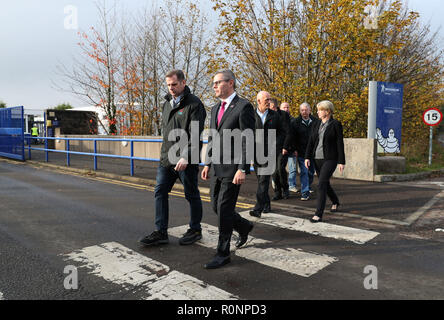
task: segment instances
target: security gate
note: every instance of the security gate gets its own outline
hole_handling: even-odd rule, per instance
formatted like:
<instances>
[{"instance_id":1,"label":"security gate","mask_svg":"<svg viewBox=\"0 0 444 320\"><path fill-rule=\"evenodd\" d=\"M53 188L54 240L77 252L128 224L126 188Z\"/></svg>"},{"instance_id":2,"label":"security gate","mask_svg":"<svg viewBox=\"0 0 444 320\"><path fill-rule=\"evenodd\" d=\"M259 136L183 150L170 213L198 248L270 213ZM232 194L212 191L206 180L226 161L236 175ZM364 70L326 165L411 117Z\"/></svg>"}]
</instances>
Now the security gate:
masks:
<instances>
[{"instance_id":1,"label":"security gate","mask_svg":"<svg viewBox=\"0 0 444 320\"><path fill-rule=\"evenodd\" d=\"M24 151L24 110L23 106L18 107L0 108L0 156L5 157L16 159L24 161L25 160Z\"/></svg>"}]
</instances>

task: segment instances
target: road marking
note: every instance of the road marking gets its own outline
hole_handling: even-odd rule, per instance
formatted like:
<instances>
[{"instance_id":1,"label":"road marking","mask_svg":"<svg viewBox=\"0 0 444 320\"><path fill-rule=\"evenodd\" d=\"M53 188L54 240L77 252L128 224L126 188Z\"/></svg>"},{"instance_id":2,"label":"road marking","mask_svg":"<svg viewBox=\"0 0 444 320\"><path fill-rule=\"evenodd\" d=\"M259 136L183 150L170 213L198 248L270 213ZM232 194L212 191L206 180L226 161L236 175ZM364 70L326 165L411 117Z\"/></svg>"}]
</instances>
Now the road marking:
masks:
<instances>
[{"instance_id":1,"label":"road marking","mask_svg":"<svg viewBox=\"0 0 444 320\"><path fill-rule=\"evenodd\" d=\"M144 293L143 299L150 300L215 300L238 299L238 297L216 287L207 284L191 276L172 270L167 266L159 262L135 252L128 248L116 242L109 242L75 251L69 254L63 255L65 260L70 260L81 263L81 267L85 267L91 270L90 273L98 276L108 281L121 286L127 290L138 290L142 289Z\"/></svg>"},{"instance_id":2,"label":"road marking","mask_svg":"<svg viewBox=\"0 0 444 320\"><path fill-rule=\"evenodd\" d=\"M442 191L436 195L422 207L415 212L406 219L405 218L405 222L409 224L409 225L413 223L418 219L434 205L438 200L443 199L444 199L444 191Z\"/></svg>"},{"instance_id":3,"label":"road marking","mask_svg":"<svg viewBox=\"0 0 444 320\"><path fill-rule=\"evenodd\" d=\"M322 222L316 223L311 223L309 220L272 213L263 214L261 219L250 216L248 210L240 213L241 216L252 221L276 227L303 232L324 237L342 240L350 241L357 244L364 244L380 234L377 232L337 225Z\"/></svg>"},{"instance_id":4,"label":"road marking","mask_svg":"<svg viewBox=\"0 0 444 320\"><path fill-rule=\"evenodd\" d=\"M326 267L332 263L338 261L337 258L321 254L305 252L300 249L286 248L267 248L271 242L266 240L255 238L249 235L249 240L245 246L239 249L231 251L237 256L251 260L267 266L275 268L294 274L305 277L309 277ZM206 224L202 224L202 239L195 243L208 248L216 249L218 241L218 228ZM186 225L169 229L168 232L171 236L179 237L187 231L188 226ZM234 244L236 240L234 236L230 247L235 248Z\"/></svg>"},{"instance_id":5,"label":"road marking","mask_svg":"<svg viewBox=\"0 0 444 320\"><path fill-rule=\"evenodd\" d=\"M0 300L4 300L3 294L4 293L0 292Z\"/></svg>"},{"instance_id":6,"label":"road marking","mask_svg":"<svg viewBox=\"0 0 444 320\"><path fill-rule=\"evenodd\" d=\"M94 180L103 182L113 184L124 186L141 190L146 190L152 192L156 191L154 187L144 185L128 182L116 180L100 177L86 177L91 180ZM237 202L236 207L243 209L249 209L254 205L240 202ZM179 191L171 190L169 195L185 198L184 192ZM211 203L211 196L205 196L201 194L201 200L205 202ZM85 177L84 175L79 173L75 173L67 172L68 173L76 176Z\"/></svg>"}]
</instances>

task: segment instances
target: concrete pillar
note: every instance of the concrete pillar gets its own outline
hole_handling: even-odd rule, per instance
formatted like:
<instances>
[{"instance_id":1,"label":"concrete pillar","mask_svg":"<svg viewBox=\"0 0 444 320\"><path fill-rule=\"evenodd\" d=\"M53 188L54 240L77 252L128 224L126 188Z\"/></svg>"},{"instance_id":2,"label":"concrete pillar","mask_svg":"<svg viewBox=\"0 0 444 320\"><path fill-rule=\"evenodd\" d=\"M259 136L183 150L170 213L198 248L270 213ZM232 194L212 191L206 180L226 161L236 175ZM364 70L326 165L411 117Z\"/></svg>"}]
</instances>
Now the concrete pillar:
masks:
<instances>
[{"instance_id":1,"label":"concrete pillar","mask_svg":"<svg viewBox=\"0 0 444 320\"><path fill-rule=\"evenodd\" d=\"M368 109L368 131L367 138L370 139L376 139L376 124L377 102L377 82L375 81L370 81L369 84L369 88Z\"/></svg>"}]
</instances>

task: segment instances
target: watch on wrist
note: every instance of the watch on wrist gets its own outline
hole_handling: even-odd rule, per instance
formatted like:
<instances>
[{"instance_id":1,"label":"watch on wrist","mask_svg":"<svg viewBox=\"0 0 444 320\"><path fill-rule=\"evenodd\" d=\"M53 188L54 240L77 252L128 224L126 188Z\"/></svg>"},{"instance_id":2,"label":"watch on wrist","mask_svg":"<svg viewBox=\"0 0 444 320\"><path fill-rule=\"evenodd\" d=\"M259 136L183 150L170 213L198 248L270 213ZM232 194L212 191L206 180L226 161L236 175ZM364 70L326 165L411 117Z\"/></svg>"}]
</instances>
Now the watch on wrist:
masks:
<instances>
[{"instance_id":1,"label":"watch on wrist","mask_svg":"<svg viewBox=\"0 0 444 320\"><path fill-rule=\"evenodd\" d=\"M240 170L242 173L246 173L246 171L244 169L240 169Z\"/></svg>"}]
</instances>

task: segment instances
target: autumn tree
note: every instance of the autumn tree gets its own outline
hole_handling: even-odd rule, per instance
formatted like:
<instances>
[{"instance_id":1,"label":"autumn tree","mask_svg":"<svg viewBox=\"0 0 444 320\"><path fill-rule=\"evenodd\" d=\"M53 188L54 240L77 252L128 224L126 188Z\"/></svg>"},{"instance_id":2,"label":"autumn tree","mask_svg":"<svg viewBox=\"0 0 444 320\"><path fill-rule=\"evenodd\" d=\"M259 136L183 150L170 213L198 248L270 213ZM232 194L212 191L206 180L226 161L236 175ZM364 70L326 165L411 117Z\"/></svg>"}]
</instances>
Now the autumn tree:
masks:
<instances>
[{"instance_id":1,"label":"autumn tree","mask_svg":"<svg viewBox=\"0 0 444 320\"><path fill-rule=\"evenodd\" d=\"M117 134L117 119L116 121L118 92L116 75L119 64L119 52L117 48L117 35L116 18L117 14L115 5L110 8L106 7L106 1L96 3L99 20L97 27L91 27L89 32L78 32L80 40L78 44L82 52L81 56L73 59L73 66L71 70L63 66L58 66L58 72L65 80L65 86L55 85L60 89L74 94L80 97L85 102L104 109L109 125L108 134Z\"/></svg>"},{"instance_id":2,"label":"autumn tree","mask_svg":"<svg viewBox=\"0 0 444 320\"><path fill-rule=\"evenodd\" d=\"M268 90L278 99L290 102L293 115L297 114L298 105L305 100L314 105L321 100L328 99L335 104L337 111L335 116L343 122L346 137L365 137L367 132L368 82L372 80L398 82L405 85L403 135L409 137L424 136L424 131L418 123L423 110L432 105L440 104L443 100L442 82L443 78L442 51L436 49L436 37L428 32L428 28L420 25L417 13L409 11L400 1L344 0L213 0L215 9L220 15L218 39L224 49L214 56L216 65L231 66L238 73L243 93L251 98L260 90ZM365 25L369 7L376 8L378 15L375 28Z\"/></svg>"}]
</instances>

